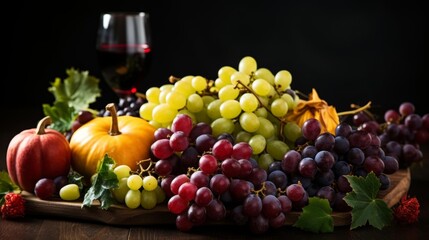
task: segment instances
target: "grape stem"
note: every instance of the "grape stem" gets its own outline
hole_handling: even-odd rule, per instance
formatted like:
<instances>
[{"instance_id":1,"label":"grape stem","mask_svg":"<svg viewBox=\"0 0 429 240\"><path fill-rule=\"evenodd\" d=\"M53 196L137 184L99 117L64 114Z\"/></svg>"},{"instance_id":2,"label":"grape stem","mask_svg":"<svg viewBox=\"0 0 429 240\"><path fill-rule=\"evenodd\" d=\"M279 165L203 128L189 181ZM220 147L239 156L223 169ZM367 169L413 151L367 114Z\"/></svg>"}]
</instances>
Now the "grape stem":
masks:
<instances>
[{"instance_id":1,"label":"grape stem","mask_svg":"<svg viewBox=\"0 0 429 240\"><path fill-rule=\"evenodd\" d=\"M370 100L367 104L361 107L355 104L351 104L351 108L355 108L358 107L358 108L354 110L346 111L338 113L337 114L338 116L349 115L355 114L362 111L366 111L372 117L373 117L371 113L367 111L366 110L371 107L371 102Z\"/></svg>"},{"instance_id":2,"label":"grape stem","mask_svg":"<svg viewBox=\"0 0 429 240\"><path fill-rule=\"evenodd\" d=\"M266 181L262 182L261 188L257 190L253 189L250 191L252 192L258 196L262 197L261 198L265 197L265 193L264 195L263 191L266 190L266 182L264 182Z\"/></svg>"},{"instance_id":3,"label":"grape stem","mask_svg":"<svg viewBox=\"0 0 429 240\"><path fill-rule=\"evenodd\" d=\"M139 169L138 173L141 177L143 173L147 172L150 177L152 171L153 171L152 167L154 164L154 163L151 158L147 158L149 159L140 160L137 164L139 167ZM148 162L149 160L149 164L145 169L142 164L146 162Z\"/></svg>"},{"instance_id":4,"label":"grape stem","mask_svg":"<svg viewBox=\"0 0 429 240\"><path fill-rule=\"evenodd\" d=\"M286 123L283 119L279 118L278 117L273 115L268 107L264 105L257 95L254 91L244 84L239 80L237 80L237 83L235 87L239 89L238 85L240 84L246 90L254 95L258 101L260 106L264 107L267 111L269 113L281 123L280 126L279 132L283 142L285 139L282 133L285 125Z\"/></svg>"},{"instance_id":5,"label":"grape stem","mask_svg":"<svg viewBox=\"0 0 429 240\"><path fill-rule=\"evenodd\" d=\"M200 169L199 168L189 167L188 166L187 174L185 174L189 177L195 172L199 171Z\"/></svg>"}]
</instances>

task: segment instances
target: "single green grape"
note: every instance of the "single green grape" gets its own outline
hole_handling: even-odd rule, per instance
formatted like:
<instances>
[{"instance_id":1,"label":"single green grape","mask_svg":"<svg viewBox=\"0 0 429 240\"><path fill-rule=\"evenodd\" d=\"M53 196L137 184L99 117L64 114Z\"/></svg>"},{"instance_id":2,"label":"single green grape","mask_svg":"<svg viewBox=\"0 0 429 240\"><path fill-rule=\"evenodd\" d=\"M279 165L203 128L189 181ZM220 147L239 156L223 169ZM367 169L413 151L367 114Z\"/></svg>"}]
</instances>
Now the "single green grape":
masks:
<instances>
[{"instance_id":1,"label":"single green grape","mask_svg":"<svg viewBox=\"0 0 429 240\"><path fill-rule=\"evenodd\" d=\"M241 72L246 73L244 74L250 75L257 70L257 63L255 59L253 57L249 56L244 56L239 62L238 71Z\"/></svg>"},{"instance_id":2,"label":"single green grape","mask_svg":"<svg viewBox=\"0 0 429 240\"><path fill-rule=\"evenodd\" d=\"M268 153L262 153L257 159L258 166L263 169L267 171L270 165L270 164L274 162L274 158Z\"/></svg>"},{"instance_id":3,"label":"single green grape","mask_svg":"<svg viewBox=\"0 0 429 240\"><path fill-rule=\"evenodd\" d=\"M113 195L117 202L122 203L126 202L125 201L125 197L128 191L129 190L130 190L127 184L128 177L123 177L125 178L120 179L118 183L118 187L113 189L112 191Z\"/></svg>"},{"instance_id":4,"label":"single green grape","mask_svg":"<svg viewBox=\"0 0 429 240\"><path fill-rule=\"evenodd\" d=\"M267 142L266 150L268 154L270 154L275 160L279 161L283 160L284 156L289 150L289 146L284 142L280 140L271 140Z\"/></svg>"},{"instance_id":5,"label":"single green grape","mask_svg":"<svg viewBox=\"0 0 429 240\"><path fill-rule=\"evenodd\" d=\"M127 193L125 197L125 205L129 208L134 209L140 206L141 204L141 192L138 190L134 190L130 189Z\"/></svg>"},{"instance_id":6,"label":"single green grape","mask_svg":"<svg viewBox=\"0 0 429 240\"><path fill-rule=\"evenodd\" d=\"M237 133L235 137L236 143L241 142L249 142L249 141L253 135L250 133L245 131L241 131Z\"/></svg>"},{"instance_id":7,"label":"single green grape","mask_svg":"<svg viewBox=\"0 0 429 240\"><path fill-rule=\"evenodd\" d=\"M198 94L194 93L189 96L186 102L186 107L190 112L195 113L200 112L204 107L204 103L202 97Z\"/></svg>"},{"instance_id":8,"label":"single green grape","mask_svg":"<svg viewBox=\"0 0 429 240\"><path fill-rule=\"evenodd\" d=\"M241 95L239 100L242 110L246 112L252 112L256 110L258 108L259 104L258 100L254 94L250 93L243 93L245 94Z\"/></svg>"},{"instance_id":9,"label":"single green grape","mask_svg":"<svg viewBox=\"0 0 429 240\"><path fill-rule=\"evenodd\" d=\"M254 156L255 155L262 153L265 149L266 145L266 138L258 133L250 138L248 143L249 143L252 148Z\"/></svg>"},{"instance_id":10,"label":"single green grape","mask_svg":"<svg viewBox=\"0 0 429 240\"><path fill-rule=\"evenodd\" d=\"M172 91L176 91L182 93L185 97L186 98L190 95L196 92L196 90L192 87L192 83L191 82L193 77L190 76L190 77L189 81L182 80L183 78L175 83L173 88Z\"/></svg>"},{"instance_id":11,"label":"single green grape","mask_svg":"<svg viewBox=\"0 0 429 240\"><path fill-rule=\"evenodd\" d=\"M152 118L153 110L158 104L150 102L148 102L141 105L139 111L140 117L148 121L150 121L154 118Z\"/></svg>"},{"instance_id":12,"label":"single green grape","mask_svg":"<svg viewBox=\"0 0 429 240\"><path fill-rule=\"evenodd\" d=\"M274 126L273 126L272 122L265 118L259 117L258 118L260 122L260 126L256 132L257 134L262 135L265 139L269 139L274 136L275 132Z\"/></svg>"},{"instance_id":13,"label":"single green grape","mask_svg":"<svg viewBox=\"0 0 429 240\"><path fill-rule=\"evenodd\" d=\"M62 187L59 192L59 195L62 200L68 201L72 201L76 200L80 197L80 193L79 188L77 184L71 183L72 184L68 184Z\"/></svg>"},{"instance_id":14,"label":"single green grape","mask_svg":"<svg viewBox=\"0 0 429 240\"><path fill-rule=\"evenodd\" d=\"M289 94L285 93L281 95L281 98L286 102L288 106L288 110L290 110L294 109L295 105L295 101L293 97Z\"/></svg>"},{"instance_id":15,"label":"single green grape","mask_svg":"<svg viewBox=\"0 0 429 240\"><path fill-rule=\"evenodd\" d=\"M161 91L160 88L156 87L150 87L150 88L146 90L146 98L148 102L153 103L159 104L159 96Z\"/></svg>"},{"instance_id":16,"label":"single green grape","mask_svg":"<svg viewBox=\"0 0 429 240\"><path fill-rule=\"evenodd\" d=\"M158 182L156 178L155 177L150 175L151 176L146 176L143 178L143 182L142 185L144 189L148 191L152 191L158 186Z\"/></svg>"},{"instance_id":17,"label":"single green grape","mask_svg":"<svg viewBox=\"0 0 429 240\"><path fill-rule=\"evenodd\" d=\"M236 99L239 95L240 92L238 88L236 88L232 85L227 85L225 86L219 90L218 97L219 99L223 101Z\"/></svg>"},{"instance_id":18,"label":"single green grape","mask_svg":"<svg viewBox=\"0 0 429 240\"><path fill-rule=\"evenodd\" d=\"M292 81L292 77L289 71L285 70L282 70L276 73L274 81L276 86L278 90L283 91L285 91L290 85Z\"/></svg>"},{"instance_id":19,"label":"single green grape","mask_svg":"<svg viewBox=\"0 0 429 240\"><path fill-rule=\"evenodd\" d=\"M239 122L241 126L242 129L250 133L255 132L260 128L260 123L259 119L257 115L251 112L245 112L241 114L239 118Z\"/></svg>"},{"instance_id":20,"label":"single green grape","mask_svg":"<svg viewBox=\"0 0 429 240\"><path fill-rule=\"evenodd\" d=\"M294 122L289 122L284 126L283 130L283 134L290 142L295 143L295 142L298 138L302 136L302 131L300 126Z\"/></svg>"},{"instance_id":21,"label":"single green grape","mask_svg":"<svg viewBox=\"0 0 429 240\"><path fill-rule=\"evenodd\" d=\"M152 118L153 120L162 124L167 124L171 123L177 114L178 111L170 106L166 103L162 103L154 107L152 114Z\"/></svg>"},{"instance_id":22,"label":"single green grape","mask_svg":"<svg viewBox=\"0 0 429 240\"><path fill-rule=\"evenodd\" d=\"M238 117L242 110L240 104L237 100L225 100L220 106L220 113L223 118L229 119L233 119L237 117Z\"/></svg>"},{"instance_id":23,"label":"single green grape","mask_svg":"<svg viewBox=\"0 0 429 240\"><path fill-rule=\"evenodd\" d=\"M271 84L265 80L263 79L256 79L256 80L252 82L252 88L255 93L260 96L266 96L271 92L271 88L273 88Z\"/></svg>"},{"instance_id":24,"label":"single green grape","mask_svg":"<svg viewBox=\"0 0 429 240\"><path fill-rule=\"evenodd\" d=\"M274 85L274 76L270 70L266 68L258 68L254 74L254 78L257 79L263 79L270 83L272 85Z\"/></svg>"},{"instance_id":25,"label":"single green grape","mask_svg":"<svg viewBox=\"0 0 429 240\"><path fill-rule=\"evenodd\" d=\"M218 76L221 80L227 84L230 84L231 82L231 75L236 72L237 72L237 70L230 66L222 66L218 71Z\"/></svg>"},{"instance_id":26,"label":"single green grape","mask_svg":"<svg viewBox=\"0 0 429 240\"><path fill-rule=\"evenodd\" d=\"M287 114L288 110L288 106L286 102L286 101L281 98L276 98L271 104L271 112L274 116L278 117L282 117Z\"/></svg>"},{"instance_id":27,"label":"single green grape","mask_svg":"<svg viewBox=\"0 0 429 240\"><path fill-rule=\"evenodd\" d=\"M123 165L119 165L114 168L113 171L116 175L119 181L120 180L123 178L126 178L130 176L131 172L131 168L128 165L122 164Z\"/></svg>"},{"instance_id":28,"label":"single green grape","mask_svg":"<svg viewBox=\"0 0 429 240\"><path fill-rule=\"evenodd\" d=\"M223 133L227 133L232 134L234 130L235 126L233 121L230 119L222 118L222 117L215 120L211 123L212 133L213 136L217 137L221 134Z\"/></svg>"},{"instance_id":29,"label":"single green grape","mask_svg":"<svg viewBox=\"0 0 429 240\"><path fill-rule=\"evenodd\" d=\"M197 91L202 91L207 88L207 81L204 77L200 76L196 76L192 78L191 84L193 88Z\"/></svg>"},{"instance_id":30,"label":"single green grape","mask_svg":"<svg viewBox=\"0 0 429 240\"><path fill-rule=\"evenodd\" d=\"M166 97L166 102L171 108L176 109L181 109L186 106L187 95L186 97L183 93L176 91L172 91L168 93Z\"/></svg>"},{"instance_id":31,"label":"single green grape","mask_svg":"<svg viewBox=\"0 0 429 240\"><path fill-rule=\"evenodd\" d=\"M140 205L145 209L153 209L157 204L157 195L155 191L150 191L143 189L141 192L141 200Z\"/></svg>"},{"instance_id":32,"label":"single green grape","mask_svg":"<svg viewBox=\"0 0 429 240\"><path fill-rule=\"evenodd\" d=\"M220 111L220 107L223 102L219 99L216 99L208 104L207 109L207 115L213 120L217 119L222 117Z\"/></svg>"},{"instance_id":33,"label":"single green grape","mask_svg":"<svg viewBox=\"0 0 429 240\"><path fill-rule=\"evenodd\" d=\"M141 176L136 174L133 174L129 176L127 180L127 186L132 190L138 190L142 187L143 183L142 177Z\"/></svg>"}]
</instances>

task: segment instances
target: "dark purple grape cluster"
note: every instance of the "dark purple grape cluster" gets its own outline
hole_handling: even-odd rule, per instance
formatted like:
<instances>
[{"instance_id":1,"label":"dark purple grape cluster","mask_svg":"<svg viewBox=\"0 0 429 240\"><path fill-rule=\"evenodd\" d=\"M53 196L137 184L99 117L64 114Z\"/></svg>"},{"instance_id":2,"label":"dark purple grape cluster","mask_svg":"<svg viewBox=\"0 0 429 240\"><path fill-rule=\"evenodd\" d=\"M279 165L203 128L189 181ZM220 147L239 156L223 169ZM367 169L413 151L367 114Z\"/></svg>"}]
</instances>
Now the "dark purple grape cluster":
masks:
<instances>
[{"instance_id":1,"label":"dark purple grape cluster","mask_svg":"<svg viewBox=\"0 0 429 240\"><path fill-rule=\"evenodd\" d=\"M123 97L119 98L119 99L118 103L114 103L117 111L117 115L119 116L123 116L125 115L129 116L140 117L139 111L141 106L145 101L146 100L142 97L135 95L129 95L131 96ZM110 116L110 111L106 111L106 109L102 109L98 111L98 116Z\"/></svg>"},{"instance_id":2,"label":"dark purple grape cluster","mask_svg":"<svg viewBox=\"0 0 429 240\"><path fill-rule=\"evenodd\" d=\"M342 198L352 189L346 177L348 175L365 176L370 172L374 172L381 182L380 190L384 190L390 188L390 180L389 175L395 173L399 168L399 164L397 159L393 157L385 155L381 145L381 141L378 135L361 128L360 129L353 127L348 123L342 122L336 126L335 133L323 132L320 122L316 119L312 118L306 121L302 127L302 137L296 141L297 148L286 153L282 161L274 164L279 165L273 168L279 168L286 173L290 181L288 187L286 188L287 194L291 200L293 209L300 210L308 203L308 198L316 196L322 198L327 199L334 211L347 211L351 210ZM293 198L288 194L289 188L293 184L297 184L303 186L298 192L304 190L304 194L296 194L299 196Z\"/></svg>"},{"instance_id":3,"label":"dark purple grape cluster","mask_svg":"<svg viewBox=\"0 0 429 240\"><path fill-rule=\"evenodd\" d=\"M415 111L415 106L409 102L405 102L400 105L398 109L389 109L384 114L384 122L380 123L377 122L369 115L364 112L361 112L353 116L354 123L358 128L379 136L381 146L386 155L397 159L399 163L400 168L407 168L413 164L423 160L423 154L420 148L421 145L427 143L429 140L429 113L422 115L417 114Z\"/></svg>"}]
</instances>

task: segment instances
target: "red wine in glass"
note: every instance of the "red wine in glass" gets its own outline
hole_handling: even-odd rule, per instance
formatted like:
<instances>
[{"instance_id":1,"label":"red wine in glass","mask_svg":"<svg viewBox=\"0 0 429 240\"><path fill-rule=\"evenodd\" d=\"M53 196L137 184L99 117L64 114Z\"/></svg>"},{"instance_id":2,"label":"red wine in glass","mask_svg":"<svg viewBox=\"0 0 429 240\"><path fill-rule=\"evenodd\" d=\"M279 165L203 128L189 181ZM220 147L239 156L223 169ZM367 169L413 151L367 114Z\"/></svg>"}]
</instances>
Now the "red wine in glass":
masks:
<instances>
[{"instance_id":1,"label":"red wine in glass","mask_svg":"<svg viewBox=\"0 0 429 240\"><path fill-rule=\"evenodd\" d=\"M104 79L113 91L120 97L125 97L137 93L139 85L144 79L149 71L152 59L152 53L150 45L150 36L148 22L148 17L147 13L124 13L119 12L115 13L110 13L102 14L99 29L96 49L97 53L98 63Z\"/></svg>"}]
</instances>

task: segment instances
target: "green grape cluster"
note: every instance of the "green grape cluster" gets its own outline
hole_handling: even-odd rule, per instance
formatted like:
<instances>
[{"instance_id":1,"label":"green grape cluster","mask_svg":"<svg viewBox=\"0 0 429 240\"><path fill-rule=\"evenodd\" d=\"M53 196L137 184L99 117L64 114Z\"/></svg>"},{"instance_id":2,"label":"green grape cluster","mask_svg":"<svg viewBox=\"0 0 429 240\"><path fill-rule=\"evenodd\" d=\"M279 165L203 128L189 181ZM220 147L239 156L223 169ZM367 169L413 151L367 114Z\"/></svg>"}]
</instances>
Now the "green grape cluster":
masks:
<instances>
[{"instance_id":1,"label":"green grape cluster","mask_svg":"<svg viewBox=\"0 0 429 240\"><path fill-rule=\"evenodd\" d=\"M117 202L125 204L128 208L134 209L140 207L140 206L144 209L153 209L157 205L163 202L166 198L165 193L158 184L158 180L153 176L149 175L143 177L137 174L132 174L129 166L125 165L119 165L114 168L114 173L116 174L119 181L118 187L112 190L113 195Z\"/></svg>"},{"instance_id":2,"label":"green grape cluster","mask_svg":"<svg viewBox=\"0 0 429 240\"><path fill-rule=\"evenodd\" d=\"M146 92L147 102L140 107L140 116L148 121L155 127L169 127L175 116L181 113L189 115L195 123L200 122L205 122L211 125L215 137L227 133L232 134L237 142L247 142L252 146L254 155L262 158L260 162L264 162L263 166L268 167L269 163L275 160L281 161L284 155L301 135L300 127L292 122L287 122L285 116L296 107L300 99L291 87L292 77L289 71L281 70L274 74L267 68L259 67L255 59L250 56L245 56L239 61L238 68L224 66L219 69L215 80L209 80L201 76L190 75L179 79L174 79L168 84L150 88Z\"/></svg>"}]
</instances>

